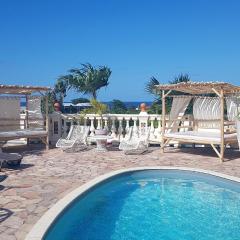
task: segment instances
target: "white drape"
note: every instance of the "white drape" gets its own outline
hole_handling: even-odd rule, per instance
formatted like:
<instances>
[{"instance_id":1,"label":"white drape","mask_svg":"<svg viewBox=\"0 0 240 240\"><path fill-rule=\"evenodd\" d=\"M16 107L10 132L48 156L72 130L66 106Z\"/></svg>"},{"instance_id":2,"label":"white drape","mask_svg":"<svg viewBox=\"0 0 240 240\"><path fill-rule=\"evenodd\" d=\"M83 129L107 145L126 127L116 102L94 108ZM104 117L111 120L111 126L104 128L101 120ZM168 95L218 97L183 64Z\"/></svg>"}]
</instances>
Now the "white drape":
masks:
<instances>
[{"instance_id":1,"label":"white drape","mask_svg":"<svg viewBox=\"0 0 240 240\"><path fill-rule=\"evenodd\" d=\"M194 100L193 109L193 113L194 119L199 120L216 120L221 118L221 103L219 98L217 97L199 97Z\"/></svg>"},{"instance_id":2,"label":"white drape","mask_svg":"<svg viewBox=\"0 0 240 240\"><path fill-rule=\"evenodd\" d=\"M171 127L171 129L166 132L174 132L178 130L179 121L175 121L178 119L181 120L184 115L187 108L192 98L191 96L187 96L179 97L175 96L177 97L173 97L172 105L171 110L169 116L170 123L169 121L169 127Z\"/></svg>"},{"instance_id":3,"label":"white drape","mask_svg":"<svg viewBox=\"0 0 240 240\"><path fill-rule=\"evenodd\" d=\"M6 130L4 131L19 129L20 127L20 98L18 97L7 97L3 96L5 97L0 97L0 129L1 131Z\"/></svg>"},{"instance_id":4,"label":"white drape","mask_svg":"<svg viewBox=\"0 0 240 240\"><path fill-rule=\"evenodd\" d=\"M235 121L236 117L238 113L238 104L239 106L238 100L236 96L231 96L233 97L228 97L226 98L227 112L227 116L229 121Z\"/></svg>"},{"instance_id":5,"label":"white drape","mask_svg":"<svg viewBox=\"0 0 240 240\"><path fill-rule=\"evenodd\" d=\"M29 128L36 127L43 127L44 124L43 117L41 110L41 97L39 96L32 96L28 97L28 112L29 124Z\"/></svg>"}]
</instances>

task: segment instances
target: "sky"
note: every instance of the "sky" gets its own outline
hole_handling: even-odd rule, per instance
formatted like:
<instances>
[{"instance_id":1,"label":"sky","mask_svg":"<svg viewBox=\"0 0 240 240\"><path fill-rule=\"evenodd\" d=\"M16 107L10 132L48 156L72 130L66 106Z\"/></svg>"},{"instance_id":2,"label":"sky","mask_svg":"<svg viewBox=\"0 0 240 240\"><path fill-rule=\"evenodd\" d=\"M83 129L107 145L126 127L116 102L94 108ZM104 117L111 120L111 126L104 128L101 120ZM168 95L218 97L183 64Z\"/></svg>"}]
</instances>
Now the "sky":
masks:
<instances>
[{"instance_id":1,"label":"sky","mask_svg":"<svg viewBox=\"0 0 240 240\"><path fill-rule=\"evenodd\" d=\"M181 73L188 73L193 81L224 81L236 84L240 84L240 1L236 0L87 0L20 0L0 0L0 84L15 84L53 86L58 77L67 73L70 68L80 67L81 63L90 63L96 66L105 65L111 68L112 72L109 87L100 90L98 97L102 101L110 101L115 98L125 101L150 101L154 98L144 91L145 83L154 75L161 83L166 83ZM65 100L83 96L81 94L70 92Z\"/></svg>"}]
</instances>

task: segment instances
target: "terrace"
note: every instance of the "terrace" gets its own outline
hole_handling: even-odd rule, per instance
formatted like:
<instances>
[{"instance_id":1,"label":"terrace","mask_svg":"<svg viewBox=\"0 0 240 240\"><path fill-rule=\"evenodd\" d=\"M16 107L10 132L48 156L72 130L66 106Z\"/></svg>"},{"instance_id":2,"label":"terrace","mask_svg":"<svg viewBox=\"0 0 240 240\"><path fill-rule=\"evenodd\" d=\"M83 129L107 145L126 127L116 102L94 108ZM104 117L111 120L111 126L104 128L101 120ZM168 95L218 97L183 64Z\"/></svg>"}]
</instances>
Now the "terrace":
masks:
<instances>
[{"instance_id":1,"label":"terrace","mask_svg":"<svg viewBox=\"0 0 240 240\"><path fill-rule=\"evenodd\" d=\"M5 166L0 174L1 178L0 187L0 238L6 240L19 240L24 239L33 226L47 210L71 191L97 177L115 170L137 167L149 167L160 166L183 167L215 171L221 173L237 177L240 177L240 159L239 152L235 146L226 148L224 163L220 161L214 151L206 144L199 144L193 149L189 143L185 144L175 141L170 142L166 147L165 154L161 152L160 147L163 125L168 126L168 115L163 119L161 115L153 114L104 114L101 116L94 114L87 114L83 116L75 114L63 114L59 112L54 112L51 114L47 114L48 120L44 122L48 130L48 137L50 144L50 150L45 150L43 145L38 141L36 145L36 139L27 146L20 141L18 146L12 146L9 141L3 149L6 152L11 152L21 153L23 156L22 162L20 166L12 168ZM60 137L66 137L72 124L90 126L90 136L95 136L95 130L103 128L107 130L113 139L118 141L122 141L131 126L135 132L141 125L141 123L145 123L149 127L150 131L149 141L150 146L147 152L141 155L126 155L115 146L111 146L107 152L97 152L95 145L91 145L87 151L72 153L67 153L59 149L53 148ZM193 115L186 114L180 118L179 131L185 131L192 127L192 123ZM28 114L21 114L20 121L23 127L27 126Z\"/></svg>"},{"instance_id":2,"label":"terrace","mask_svg":"<svg viewBox=\"0 0 240 240\"><path fill-rule=\"evenodd\" d=\"M210 148L206 149L197 148L195 149L186 148L182 149L167 149L165 154L160 154L160 147L150 147L149 152L144 155L125 155L120 151L110 151L99 154L94 148L90 150L79 153L65 153L56 149L51 149L47 152L42 148L31 146L31 148L22 147L14 148L9 148L9 151L22 152L24 156L20 167L15 169L5 168L0 174L2 178L6 175L6 179L1 184L1 194L0 203L1 207L0 214L0 238L6 240L24 239L26 235L42 215L60 199L77 187L100 175L115 170L132 167L151 166L176 166L197 168L210 170L238 177L240 177L240 161L239 152L227 151L226 156L229 161L221 163Z\"/></svg>"}]
</instances>

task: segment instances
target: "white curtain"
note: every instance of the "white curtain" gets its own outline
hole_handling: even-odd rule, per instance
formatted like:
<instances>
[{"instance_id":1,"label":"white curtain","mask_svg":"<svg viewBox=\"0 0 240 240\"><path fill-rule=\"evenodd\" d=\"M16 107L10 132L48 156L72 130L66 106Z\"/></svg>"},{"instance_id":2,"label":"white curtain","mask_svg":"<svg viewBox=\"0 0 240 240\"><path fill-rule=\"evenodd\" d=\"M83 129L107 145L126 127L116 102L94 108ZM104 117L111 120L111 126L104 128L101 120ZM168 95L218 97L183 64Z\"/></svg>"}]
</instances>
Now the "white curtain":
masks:
<instances>
[{"instance_id":1,"label":"white curtain","mask_svg":"<svg viewBox=\"0 0 240 240\"><path fill-rule=\"evenodd\" d=\"M235 96L231 96L233 97L228 97L226 98L227 112L227 116L229 121L235 121L236 117L238 113L238 107L239 103L238 102L238 98Z\"/></svg>"},{"instance_id":2,"label":"white curtain","mask_svg":"<svg viewBox=\"0 0 240 240\"><path fill-rule=\"evenodd\" d=\"M41 110L41 97L39 96L32 96L28 97L28 112L29 124L29 128L39 127L43 127L44 123L43 116Z\"/></svg>"},{"instance_id":3,"label":"white curtain","mask_svg":"<svg viewBox=\"0 0 240 240\"><path fill-rule=\"evenodd\" d=\"M2 131L15 130L20 128L20 98L18 97L7 97L3 96L5 97L0 97L0 130Z\"/></svg>"},{"instance_id":4,"label":"white curtain","mask_svg":"<svg viewBox=\"0 0 240 240\"><path fill-rule=\"evenodd\" d=\"M192 98L191 96L187 96L177 97L178 96L174 97L173 98L170 114L169 115L169 119L170 121L168 126L172 128L167 132L174 132L178 130L179 121L176 121L177 119L181 120L184 115L187 108Z\"/></svg>"},{"instance_id":5,"label":"white curtain","mask_svg":"<svg viewBox=\"0 0 240 240\"><path fill-rule=\"evenodd\" d=\"M219 98L217 97L199 97L194 100L193 109L193 113L194 119L199 120L216 120L221 118L221 103Z\"/></svg>"}]
</instances>

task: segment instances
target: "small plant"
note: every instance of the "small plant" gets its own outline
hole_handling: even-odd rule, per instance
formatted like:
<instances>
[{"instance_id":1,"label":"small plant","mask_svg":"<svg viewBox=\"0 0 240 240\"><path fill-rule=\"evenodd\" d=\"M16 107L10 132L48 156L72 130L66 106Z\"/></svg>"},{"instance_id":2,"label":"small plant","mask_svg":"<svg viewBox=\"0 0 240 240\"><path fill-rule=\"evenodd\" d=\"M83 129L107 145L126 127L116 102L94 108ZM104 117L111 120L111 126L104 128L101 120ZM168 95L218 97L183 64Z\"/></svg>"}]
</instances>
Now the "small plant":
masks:
<instances>
[{"instance_id":1,"label":"small plant","mask_svg":"<svg viewBox=\"0 0 240 240\"><path fill-rule=\"evenodd\" d=\"M95 99L91 99L93 100L90 100L91 107L80 112L80 114L86 115L87 114L96 114L100 116L101 117L100 124L102 128L103 120L102 115L107 112L107 105L104 104L100 102Z\"/></svg>"},{"instance_id":2,"label":"small plant","mask_svg":"<svg viewBox=\"0 0 240 240\"><path fill-rule=\"evenodd\" d=\"M102 116L102 114L106 113L107 111L107 105L104 104L100 102L95 99L91 99L93 100L90 100L91 107L87 109L85 109L82 111L80 112L83 114L96 114Z\"/></svg>"}]
</instances>

